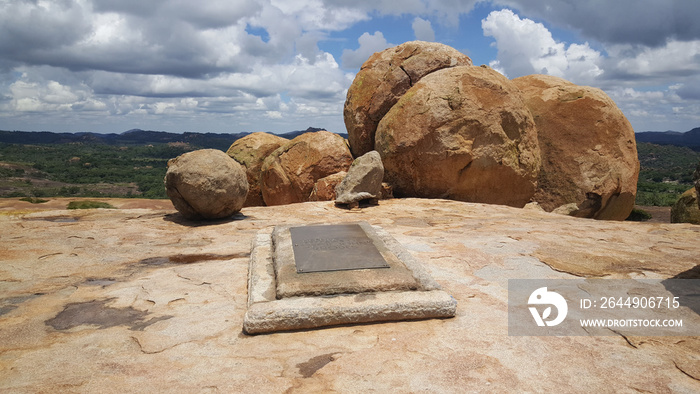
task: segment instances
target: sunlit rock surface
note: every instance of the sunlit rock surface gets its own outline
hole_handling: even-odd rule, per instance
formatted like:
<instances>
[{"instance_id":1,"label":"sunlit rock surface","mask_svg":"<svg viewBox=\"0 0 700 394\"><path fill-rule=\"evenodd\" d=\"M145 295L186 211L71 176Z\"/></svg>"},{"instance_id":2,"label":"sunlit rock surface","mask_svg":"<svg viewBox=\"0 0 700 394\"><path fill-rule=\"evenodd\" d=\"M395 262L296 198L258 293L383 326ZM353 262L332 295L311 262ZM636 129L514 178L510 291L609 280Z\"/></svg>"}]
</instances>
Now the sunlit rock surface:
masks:
<instances>
[{"instance_id":1,"label":"sunlit rock surface","mask_svg":"<svg viewBox=\"0 0 700 394\"><path fill-rule=\"evenodd\" d=\"M314 202L283 206L245 208L231 220L206 223L185 221L167 201L107 200L119 210L50 210L65 207L67 200L35 205L0 199L0 391L5 392L367 392L560 392L575 391L602 392L700 392L700 339L696 337L509 337L507 333L507 278L575 278L582 276L669 278L677 276L698 277L700 226L688 224L660 224L596 221L503 206L424 199L380 200L380 205L352 211L335 208L333 202ZM241 331L247 296L247 272L251 241L258 230L278 224L334 223L363 220L382 227L417 257L436 281L458 301L456 318L366 325L246 337Z\"/></svg>"}]
</instances>

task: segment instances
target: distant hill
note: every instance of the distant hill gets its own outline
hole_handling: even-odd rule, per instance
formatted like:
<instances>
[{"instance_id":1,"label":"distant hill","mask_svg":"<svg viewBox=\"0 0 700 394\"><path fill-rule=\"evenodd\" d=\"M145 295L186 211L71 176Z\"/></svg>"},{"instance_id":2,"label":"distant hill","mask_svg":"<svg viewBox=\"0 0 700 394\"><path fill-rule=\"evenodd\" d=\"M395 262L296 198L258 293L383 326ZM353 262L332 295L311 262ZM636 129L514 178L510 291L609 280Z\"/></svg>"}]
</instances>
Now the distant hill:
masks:
<instances>
[{"instance_id":1,"label":"distant hill","mask_svg":"<svg viewBox=\"0 0 700 394\"><path fill-rule=\"evenodd\" d=\"M652 131L635 133L635 135L637 142L645 142L662 145L670 145L687 147L700 152L700 127L698 127L686 132L677 132L673 131L657 132Z\"/></svg>"},{"instance_id":2,"label":"distant hill","mask_svg":"<svg viewBox=\"0 0 700 394\"><path fill-rule=\"evenodd\" d=\"M194 132L174 133L159 131L148 131L137 129L133 129L119 134L114 133L104 134L84 132L76 133L55 133L46 131L36 132L14 131L0 131L0 143L25 144L54 144L77 143L90 143L114 145L143 145L182 142L201 148L211 148L225 151L238 139L250 134L246 132L229 134L225 133L198 133ZM291 139L306 132L315 132L324 129L309 127L309 129L279 134L283 138ZM348 136L341 134L344 138Z\"/></svg>"}]
</instances>

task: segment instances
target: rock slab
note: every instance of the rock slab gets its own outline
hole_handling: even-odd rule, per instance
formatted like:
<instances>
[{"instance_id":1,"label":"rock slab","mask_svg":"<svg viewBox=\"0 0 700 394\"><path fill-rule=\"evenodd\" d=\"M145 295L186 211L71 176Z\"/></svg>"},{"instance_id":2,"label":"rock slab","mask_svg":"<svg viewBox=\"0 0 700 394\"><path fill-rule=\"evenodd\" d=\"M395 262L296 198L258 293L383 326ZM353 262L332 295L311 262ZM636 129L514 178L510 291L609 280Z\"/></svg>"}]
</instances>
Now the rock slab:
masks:
<instances>
[{"instance_id":1,"label":"rock slab","mask_svg":"<svg viewBox=\"0 0 700 394\"><path fill-rule=\"evenodd\" d=\"M213 149L203 149L183 154L168 162L168 168L164 180L167 194L175 207L184 217L191 220L212 219L219 219L231 216L243 207L249 188L245 171L240 164L221 151Z\"/></svg>"},{"instance_id":2,"label":"rock slab","mask_svg":"<svg viewBox=\"0 0 700 394\"><path fill-rule=\"evenodd\" d=\"M335 190L337 196L335 200L336 204L354 204L360 201L369 199L376 200L381 198L382 194L382 183L384 176L384 169L381 158L378 152L373 150L361 156L354 160L345 177Z\"/></svg>"},{"instance_id":3,"label":"rock slab","mask_svg":"<svg viewBox=\"0 0 700 394\"><path fill-rule=\"evenodd\" d=\"M168 200L139 202L159 205L152 209L50 210L18 200L15 209L1 200L0 233L7 240L0 249L0 391L12 393L59 392L333 392L512 392L514 387L523 392L620 392L700 393L700 337L625 337L621 336L509 337L507 279L559 279L587 277L636 278L698 277L700 225L596 221L510 207L443 200L391 199L369 210L337 210L332 202L315 202L286 206L242 208L242 220L222 221L196 226L183 224ZM302 223L341 223L362 220L381 227L420 261L438 284L457 301L455 318L360 325L252 336L241 333L249 300L274 299L274 286L250 293L247 280L251 246L262 229ZM263 266L254 276L267 281L275 275ZM52 200L49 204L65 207L70 199ZM130 199L112 204L120 207L140 201ZM547 353L533 362L533 353Z\"/></svg>"}]
</instances>

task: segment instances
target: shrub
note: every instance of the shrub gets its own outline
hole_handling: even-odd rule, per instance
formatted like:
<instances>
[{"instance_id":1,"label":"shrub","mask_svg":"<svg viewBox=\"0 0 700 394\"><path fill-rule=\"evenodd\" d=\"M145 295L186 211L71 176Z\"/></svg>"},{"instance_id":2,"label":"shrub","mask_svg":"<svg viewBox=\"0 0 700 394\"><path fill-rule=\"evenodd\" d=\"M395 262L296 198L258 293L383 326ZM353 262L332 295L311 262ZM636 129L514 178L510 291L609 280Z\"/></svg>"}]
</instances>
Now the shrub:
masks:
<instances>
[{"instance_id":1,"label":"shrub","mask_svg":"<svg viewBox=\"0 0 700 394\"><path fill-rule=\"evenodd\" d=\"M48 202L49 200L33 197L23 197L25 198L20 198L20 201L24 201L29 202L33 204L36 204Z\"/></svg>"},{"instance_id":2,"label":"shrub","mask_svg":"<svg viewBox=\"0 0 700 394\"><path fill-rule=\"evenodd\" d=\"M108 203L104 202L85 200L87 201L72 201L68 204L67 209L93 209L100 208L115 209L117 208Z\"/></svg>"},{"instance_id":3,"label":"shrub","mask_svg":"<svg viewBox=\"0 0 700 394\"><path fill-rule=\"evenodd\" d=\"M650 220L653 216L651 214L643 210L638 208L634 208L626 220L629 221L637 221L641 222Z\"/></svg>"}]
</instances>

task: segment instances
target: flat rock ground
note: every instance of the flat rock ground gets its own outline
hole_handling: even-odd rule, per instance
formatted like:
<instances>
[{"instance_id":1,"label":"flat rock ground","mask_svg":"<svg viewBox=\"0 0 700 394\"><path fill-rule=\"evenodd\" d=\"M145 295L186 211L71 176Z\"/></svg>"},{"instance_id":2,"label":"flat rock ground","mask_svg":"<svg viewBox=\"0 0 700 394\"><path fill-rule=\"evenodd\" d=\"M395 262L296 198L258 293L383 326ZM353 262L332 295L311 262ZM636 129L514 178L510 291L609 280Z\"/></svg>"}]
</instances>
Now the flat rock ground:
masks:
<instances>
[{"instance_id":1,"label":"flat rock ground","mask_svg":"<svg viewBox=\"0 0 700 394\"><path fill-rule=\"evenodd\" d=\"M121 209L55 210L0 205L0 391L7 392L479 392L700 392L700 337L625 337L621 336L511 337L507 334L507 278L574 278L580 276L652 278L698 277L700 258L700 225L593 221L507 207L440 200L405 199L381 201L379 206L350 211L338 209L327 201L284 206L246 208L231 220L205 224L184 221L167 202L154 206L128 199L113 204ZM382 226L422 262L438 282L458 301L457 317L451 319L360 325L247 337L241 330L246 305L246 280L251 241L258 230L278 224L334 223L363 220Z\"/></svg>"}]
</instances>

